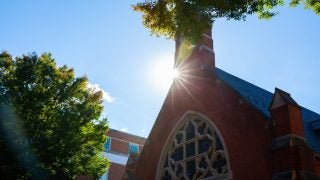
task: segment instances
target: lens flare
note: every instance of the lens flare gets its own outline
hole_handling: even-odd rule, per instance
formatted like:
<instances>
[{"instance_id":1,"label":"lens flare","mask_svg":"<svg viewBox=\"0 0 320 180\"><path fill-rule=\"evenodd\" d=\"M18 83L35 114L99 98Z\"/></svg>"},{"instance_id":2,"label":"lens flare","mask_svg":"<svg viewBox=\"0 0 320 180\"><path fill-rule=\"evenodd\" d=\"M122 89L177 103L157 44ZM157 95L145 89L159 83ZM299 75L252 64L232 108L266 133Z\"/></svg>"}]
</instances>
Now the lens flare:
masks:
<instances>
[{"instance_id":1,"label":"lens flare","mask_svg":"<svg viewBox=\"0 0 320 180\"><path fill-rule=\"evenodd\" d=\"M178 70L173 68L174 67L173 63L174 63L173 57L167 56L159 56L158 58L153 61L152 68L150 68L150 77L152 82L156 88L162 91L167 92L171 85L173 81L179 77L179 72Z\"/></svg>"},{"instance_id":2,"label":"lens flare","mask_svg":"<svg viewBox=\"0 0 320 180\"><path fill-rule=\"evenodd\" d=\"M179 73L178 69L172 69L172 79L175 79L179 77Z\"/></svg>"}]
</instances>

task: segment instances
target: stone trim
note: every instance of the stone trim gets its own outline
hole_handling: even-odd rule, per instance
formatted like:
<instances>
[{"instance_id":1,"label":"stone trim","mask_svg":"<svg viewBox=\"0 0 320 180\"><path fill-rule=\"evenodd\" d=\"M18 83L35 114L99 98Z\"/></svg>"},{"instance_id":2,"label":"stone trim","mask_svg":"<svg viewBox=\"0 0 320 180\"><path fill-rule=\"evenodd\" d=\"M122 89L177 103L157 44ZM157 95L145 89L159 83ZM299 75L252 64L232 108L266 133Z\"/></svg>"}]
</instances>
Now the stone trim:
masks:
<instances>
[{"instance_id":1,"label":"stone trim","mask_svg":"<svg viewBox=\"0 0 320 180\"><path fill-rule=\"evenodd\" d=\"M205 33L202 34L202 35L210 39L211 39L213 38L209 35Z\"/></svg>"},{"instance_id":2,"label":"stone trim","mask_svg":"<svg viewBox=\"0 0 320 180\"><path fill-rule=\"evenodd\" d=\"M199 48L200 51L205 50L210 51L208 52L214 53L213 49L212 49L205 45L200 45Z\"/></svg>"},{"instance_id":3,"label":"stone trim","mask_svg":"<svg viewBox=\"0 0 320 180\"><path fill-rule=\"evenodd\" d=\"M289 134L287 135L273 139L272 144L272 148L273 150L276 149L289 146L308 146L308 145L305 138L302 137L294 134Z\"/></svg>"}]
</instances>

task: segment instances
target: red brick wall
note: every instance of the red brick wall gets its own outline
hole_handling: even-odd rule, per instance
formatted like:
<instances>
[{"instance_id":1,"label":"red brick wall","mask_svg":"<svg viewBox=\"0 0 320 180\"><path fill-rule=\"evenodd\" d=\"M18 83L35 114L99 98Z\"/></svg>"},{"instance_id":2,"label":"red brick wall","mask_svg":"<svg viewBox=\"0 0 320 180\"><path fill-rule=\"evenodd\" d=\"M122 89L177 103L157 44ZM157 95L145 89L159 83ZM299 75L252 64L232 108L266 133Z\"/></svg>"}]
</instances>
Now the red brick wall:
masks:
<instances>
[{"instance_id":1,"label":"red brick wall","mask_svg":"<svg viewBox=\"0 0 320 180\"><path fill-rule=\"evenodd\" d=\"M111 151L120 153L124 154L128 154L129 142L128 142L118 139L110 137L112 138L111 143ZM143 145L139 145L139 152L141 152L143 148Z\"/></svg>"},{"instance_id":2,"label":"red brick wall","mask_svg":"<svg viewBox=\"0 0 320 180\"><path fill-rule=\"evenodd\" d=\"M311 172L315 172L315 167L314 162L315 164L315 159L313 150L306 146L298 146L300 147L295 147L293 148L297 148L297 152L298 152L297 156L294 158L299 158L301 164L300 165L301 170Z\"/></svg>"},{"instance_id":3,"label":"red brick wall","mask_svg":"<svg viewBox=\"0 0 320 180\"><path fill-rule=\"evenodd\" d=\"M304 137L304 132L300 108L289 104L273 109L271 112L272 119L275 121L275 137L280 137L289 134L295 134Z\"/></svg>"},{"instance_id":4,"label":"red brick wall","mask_svg":"<svg viewBox=\"0 0 320 180\"><path fill-rule=\"evenodd\" d=\"M139 153L143 148L143 146L146 140L145 138L141 137L131 134L127 133L112 129L111 129L107 132L107 136L111 138L111 151L112 151L124 154L128 154L129 142L132 143L138 144L139 146Z\"/></svg>"},{"instance_id":5,"label":"red brick wall","mask_svg":"<svg viewBox=\"0 0 320 180\"><path fill-rule=\"evenodd\" d=\"M313 151L309 148L305 146L297 146L291 147L293 146L288 146L286 147L285 147L274 150L273 155L273 169L274 173L282 172L285 171L294 170L298 172L301 170L310 172L314 172L314 168L315 168L314 164L314 160Z\"/></svg>"},{"instance_id":6,"label":"red brick wall","mask_svg":"<svg viewBox=\"0 0 320 180\"><path fill-rule=\"evenodd\" d=\"M290 118L291 124L290 122L291 128L291 132L294 134L298 135L302 137L304 137L304 127L303 125L301 112L300 108L296 107L297 106L288 105L289 107L289 112Z\"/></svg>"},{"instance_id":7,"label":"red brick wall","mask_svg":"<svg viewBox=\"0 0 320 180\"><path fill-rule=\"evenodd\" d=\"M128 149L129 143L127 142L116 139L112 139L111 142L111 151L112 151L124 154L128 154Z\"/></svg>"},{"instance_id":8,"label":"red brick wall","mask_svg":"<svg viewBox=\"0 0 320 180\"><path fill-rule=\"evenodd\" d=\"M111 129L107 132L107 136L111 138L111 151L113 151L109 153L114 153L114 152L128 155L129 143L129 142L134 143L139 145L139 151L141 151L145 142L145 138L134 135L116 130L112 129ZM125 165L118 164L113 162L111 162L111 166L108 171L110 180L114 179L116 180L121 179L125 170Z\"/></svg>"},{"instance_id":9,"label":"red brick wall","mask_svg":"<svg viewBox=\"0 0 320 180\"><path fill-rule=\"evenodd\" d=\"M315 171L318 176L320 176L320 154L315 154Z\"/></svg>"},{"instance_id":10,"label":"red brick wall","mask_svg":"<svg viewBox=\"0 0 320 180\"><path fill-rule=\"evenodd\" d=\"M144 146L140 145L139 146L139 154L141 152Z\"/></svg>"},{"instance_id":11,"label":"red brick wall","mask_svg":"<svg viewBox=\"0 0 320 180\"><path fill-rule=\"evenodd\" d=\"M112 129L111 129L107 132L107 136L113 137L127 141L138 144L143 145L145 143L146 139L142 137L137 136L132 134L127 133Z\"/></svg>"},{"instance_id":12,"label":"red brick wall","mask_svg":"<svg viewBox=\"0 0 320 180\"><path fill-rule=\"evenodd\" d=\"M288 106L282 106L277 108L276 108L271 111L271 117L274 122L274 127L275 125L274 132L275 132L274 137L279 137L284 136L288 134L291 134L291 130L289 118Z\"/></svg>"},{"instance_id":13,"label":"red brick wall","mask_svg":"<svg viewBox=\"0 0 320 180\"><path fill-rule=\"evenodd\" d=\"M160 154L166 141L170 132L177 123L180 117L186 112L190 110L204 114L213 121L220 131L225 141L229 156L230 164L234 179L271 179L271 138L269 134L269 128L268 120L258 112L254 108L239 97L239 95L220 80L211 77L207 79L194 77L187 79L188 83L184 83L184 87L180 86L176 86L171 89L160 112L142 152L137 167L137 175L139 179L155 179L157 167L159 160ZM188 92L183 88L188 88Z\"/></svg>"},{"instance_id":14,"label":"red brick wall","mask_svg":"<svg viewBox=\"0 0 320 180\"><path fill-rule=\"evenodd\" d=\"M109 169L108 180L118 180L122 179L122 177L125 171L125 165L118 164L116 163L112 163Z\"/></svg>"}]
</instances>

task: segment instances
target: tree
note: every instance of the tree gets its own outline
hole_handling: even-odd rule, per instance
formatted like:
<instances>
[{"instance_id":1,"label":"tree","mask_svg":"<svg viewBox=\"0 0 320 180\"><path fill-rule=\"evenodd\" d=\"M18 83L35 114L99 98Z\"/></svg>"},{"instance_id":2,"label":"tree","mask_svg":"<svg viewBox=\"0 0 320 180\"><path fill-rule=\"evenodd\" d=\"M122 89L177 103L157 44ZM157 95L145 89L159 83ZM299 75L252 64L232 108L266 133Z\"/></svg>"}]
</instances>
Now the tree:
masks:
<instances>
[{"instance_id":1,"label":"tree","mask_svg":"<svg viewBox=\"0 0 320 180\"><path fill-rule=\"evenodd\" d=\"M107 160L100 155L103 150L103 144L106 139L105 133L108 128L106 119L101 119L100 115L103 109L102 102L102 92L88 87L88 81L86 77L75 77L73 69L69 69L67 66L57 67L55 62L50 54L43 54L39 57L34 53L13 59L6 51L0 54L0 149L0 176L10 179L44 179L48 178L53 179L70 179L74 178L78 175L88 175L97 178L105 172L109 164Z\"/></svg>"},{"instance_id":2,"label":"tree","mask_svg":"<svg viewBox=\"0 0 320 180\"><path fill-rule=\"evenodd\" d=\"M233 19L238 20L245 19L247 15L250 15L256 13L260 19L269 19L278 13L272 9L284 5L284 0L146 0L133 6L133 9L143 13L143 24L150 29L151 33L158 36L162 35L168 38L174 39L181 36L185 39L194 44L200 37L200 36L204 30L210 28L213 22L218 18L224 17L228 19ZM304 4L305 8L313 10L316 14L320 15L320 4L319 0L290 0L290 6L294 7L300 4Z\"/></svg>"}]
</instances>

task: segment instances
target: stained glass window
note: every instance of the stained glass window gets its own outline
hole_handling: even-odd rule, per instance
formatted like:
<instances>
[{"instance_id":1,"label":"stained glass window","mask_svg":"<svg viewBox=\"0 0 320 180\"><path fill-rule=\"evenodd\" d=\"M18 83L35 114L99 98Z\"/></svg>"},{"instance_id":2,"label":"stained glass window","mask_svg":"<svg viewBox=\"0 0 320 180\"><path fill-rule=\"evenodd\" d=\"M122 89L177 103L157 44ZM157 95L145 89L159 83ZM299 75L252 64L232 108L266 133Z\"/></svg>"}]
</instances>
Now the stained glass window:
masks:
<instances>
[{"instance_id":1,"label":"stained glass window","mask_svg":"<svg viewBox=\"0 0 320 180\"><path fill-rule=\"evenodd\" d=\"M228 164L225 151L220 139L212 126L206 121L195 118L188 120L184 125L175 132L167 148L165 158L162 162L160 172L160 179L167 179L165 180L176 179L185 180L213 178L228 179Z\"/></svg>"}]
</instances>

